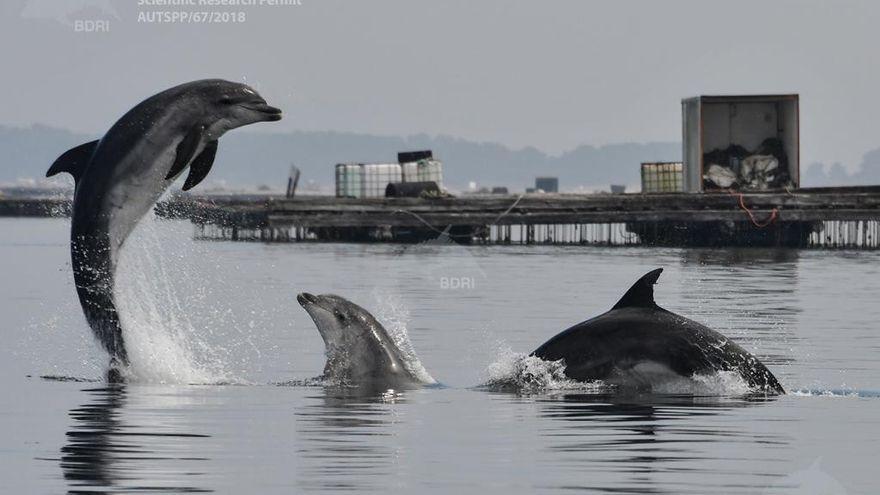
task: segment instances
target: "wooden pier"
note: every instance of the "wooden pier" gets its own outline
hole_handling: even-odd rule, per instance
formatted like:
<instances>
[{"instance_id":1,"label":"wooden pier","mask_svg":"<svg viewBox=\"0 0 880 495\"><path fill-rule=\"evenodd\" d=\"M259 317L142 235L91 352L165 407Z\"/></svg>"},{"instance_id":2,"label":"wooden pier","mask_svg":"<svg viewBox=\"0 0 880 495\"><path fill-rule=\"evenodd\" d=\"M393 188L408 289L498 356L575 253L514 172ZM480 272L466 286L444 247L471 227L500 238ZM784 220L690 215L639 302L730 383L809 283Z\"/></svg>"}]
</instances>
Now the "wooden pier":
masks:
<instances>
[{"instance_id":1,"label":"wooden pier","mask_svg":"<svg viewBox=\"0 0 880 495\"><path fill-rule=\"evenodd\" d=\"M458 243L680 246L765 246L880 249L880 186L863 187L819 188L757 193L594 194L590 195L555 194L489 195L442 198L396 198L360 199L308 196L293 199L265 196L179 196L157 205L156 212L160 217L191 219L196 239L277 242L422 242L442 237ZM0 199L0 216L67 216L71 212L69 199Z\"/></svg>"},{"instance_id":2,"label":"wooden pier","mask_svg":"<svg viewBox=\"0 0 880 495\"><path fill-rule=\"evenodd\" d=\"M280 198L194 198L189 204L179 203L196 225L197 239L248 240L274 242L321 241L363 242L420 242L443 236L460 243L686 246L769 246L877 249L880 245L880 187L852 187L848 188L819 188L759 193L594 194L590 195L547 194L470 196L453 198L399 198L359 199L307 196L291 200Z\"/></svg>"}]
</instances>

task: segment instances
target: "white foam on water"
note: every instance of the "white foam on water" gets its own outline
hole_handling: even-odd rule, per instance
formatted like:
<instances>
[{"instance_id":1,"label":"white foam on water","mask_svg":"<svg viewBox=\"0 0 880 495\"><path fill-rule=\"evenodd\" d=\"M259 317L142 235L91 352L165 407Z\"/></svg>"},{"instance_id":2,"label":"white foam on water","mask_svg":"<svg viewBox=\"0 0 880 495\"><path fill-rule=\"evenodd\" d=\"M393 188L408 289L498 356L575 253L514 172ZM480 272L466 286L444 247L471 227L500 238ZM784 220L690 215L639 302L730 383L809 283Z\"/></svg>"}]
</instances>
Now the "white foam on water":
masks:
<instances>
[{"instance_id":1,"label":"white foam on water","mask_svg":"<svg viewBox=\"0 0 880 495\"><path fill-rule=\"evenodd\" d=\"M498 352L497 359L485 369L488 377L482 386L487 388L532 393L577 390L596 393L622 390L616 382L627 383L655 394L729 396L744 395L754 391L738 373L723 371L706 375L695 375L691 377L680 376L661 366L651 363L639 364L618 380L607 383L602 381L580 382L569 378L564 374L565 366L563 361L546 361L537 357L515 352L503 346Z\"/></svg>"},{"instance_id":2,"label":"white foam on water","mask_svg":"<svg viewBox=\"0 0 880 495\"><path fill-rule=\"evenodd\" d=\"M396 345L403 355L404 365L410 373L422 382L429 384L437 384L435 380L422 364L409 338L407 328L410 318L408 310L400 297L395 294L383 292L378 290L373 290L373 297L376 302L377 309L375 316L381 322Z\"/></svg>"},{"instance_id":3,"label":"white foam on water","mask_svg":"<svg viewBox=\"0 0 880 495\"><path fill-rule=\"evenodd\" d=\"M569 390L575 390L599 392L608 388L605 384L599 381L595 382L580 382L570 379L564 374L565 366L562 361L546 361L537 357L515 352L506 346L502 346L497 350L497 359L486 368L487 378L482 386L490 389L511 390L528 393Z\"/></svg>"},{"instance_id":4,"label":"white foam on water","mask_svg":"<svg viewBox=\"0 0 880 495\"><path fill-rule=\"evenodd\" d=\"M198 328L191 320L190 313L194 308L219 312L214 321L222 322L222 310L214 308L203 277L190 268L191 257L197 254L190 239L165 232L172 225L158 221L151 212L143 219L127 241L121 252L116 278L115 297L131 365L126 377L131 381L147 383L198 384L240 382L229 371L228 354L224 349L210 343L211 326Z\"/></svg>"},{"instance_id":5,"label":"white foam on water","mask_svg":"<svg viewBox=\"0 0 880 495\"><path fill-rule=\"evenodd\" d=\"M840 389L815 389L800 388L787 391L789 395L800 397L815 397L838 398L852 398L873 399L880 398L880 391L868 390L859 390L842 388Z\"/></svg>"},{"instance_id":6,"label":"white foam on water","mask_svg":"<svg viewBox=\"0 0 880 495\"><path fill-rule=\"evenodd\" d=\"M652 393L679 395L724 396L740 396L755 392L756 388L750 386L737 371L718 371L710 374L696 374L689 378L681 376L653 384L651 388Z\"/></svg>"}]
</instances>

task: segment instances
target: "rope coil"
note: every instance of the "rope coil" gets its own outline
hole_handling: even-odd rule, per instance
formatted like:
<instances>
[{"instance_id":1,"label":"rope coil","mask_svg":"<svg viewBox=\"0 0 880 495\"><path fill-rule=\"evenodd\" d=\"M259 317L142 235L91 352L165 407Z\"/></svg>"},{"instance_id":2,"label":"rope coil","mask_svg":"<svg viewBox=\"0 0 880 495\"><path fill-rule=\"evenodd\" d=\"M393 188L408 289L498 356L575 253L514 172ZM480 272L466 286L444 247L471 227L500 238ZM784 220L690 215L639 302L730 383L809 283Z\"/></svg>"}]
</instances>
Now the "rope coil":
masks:
<instances>
[{"instance_id":1,"label":"rope coil","mask_svg":"<svg viewBox=\"0 0 880 495\"><path fill-rule=\"evenodd\" d=\"M740 192L735 192L732 190L728 190L729 194L738 198L738 203L740 207L747 215L752 224L759 229L769 226L777 220L779 213L778 208L773 208L768 218L762 222L758 221L751 210L745 205L744 198L744 194Z\"/></svg>"}]
</instances>

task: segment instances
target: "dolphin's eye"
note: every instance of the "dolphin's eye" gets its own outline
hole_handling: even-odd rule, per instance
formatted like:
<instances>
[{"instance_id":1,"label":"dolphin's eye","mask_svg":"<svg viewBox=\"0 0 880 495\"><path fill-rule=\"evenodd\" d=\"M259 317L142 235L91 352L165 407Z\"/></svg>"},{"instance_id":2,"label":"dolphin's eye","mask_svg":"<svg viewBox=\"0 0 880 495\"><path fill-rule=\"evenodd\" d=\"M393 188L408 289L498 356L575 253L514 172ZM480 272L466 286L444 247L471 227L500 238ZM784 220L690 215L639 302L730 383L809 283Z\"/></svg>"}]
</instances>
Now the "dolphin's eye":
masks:
<instances>
[{"instance_id":1,"label":"dolphin's eye","mask_svg":"<svg viewBox=\"0 0 880 495\"><path fill-rule=\"evenodd\" d=\"M232 98L228 95L223 95L220 100L220 102L224 104L228 104L232 102Z\"/></svg>"},{"instance_id":2,"label":"dolphin's eye","mask_svg":"<svg viewBox=\"0 0 880 495\"><path fill-rule=\"evenodd\" d=\"M335 315L340 321L344 321L346 320L346 316L341 312L337 311L336 310Z\"/></svg>"}]
</instances>

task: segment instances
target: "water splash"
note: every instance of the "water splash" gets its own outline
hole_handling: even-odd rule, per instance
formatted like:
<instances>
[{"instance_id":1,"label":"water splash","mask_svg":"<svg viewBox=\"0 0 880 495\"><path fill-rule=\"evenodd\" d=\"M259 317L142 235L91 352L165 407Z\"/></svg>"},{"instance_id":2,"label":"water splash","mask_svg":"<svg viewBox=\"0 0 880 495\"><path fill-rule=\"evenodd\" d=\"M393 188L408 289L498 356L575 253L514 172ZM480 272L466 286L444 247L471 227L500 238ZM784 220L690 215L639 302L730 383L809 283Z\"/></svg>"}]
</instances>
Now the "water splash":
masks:
<instances>
[{"instance_id":1,"label":"water splash","mask_svg":"<svg viewBox=\"0 0 880 495\"><path fill-rule=\"evenodd\" d=\"M540 393L577 390L589 393L604 393L629 390L631 388L602 381L581 382L570 379L565 374L565 365L563 361L546 361L534 356L514 352L508 348L501 348L498 352L498 357L486 370L488 377L481 387L492 390L511 391L522 393ZM625 376L622 381L631 384L640 391L665 395L726 396L741 396L756 392L738 373L722 371L710 374L687 377L665 373L653 374L643 369Z\"/></svg>"},{"instance_id":2,"label":"water splash","mask_svg":"<svg viewBox=\"0 0 880 495\"><path fill-rule=\"evenodd\" d=\"M564 373L565 366L562 361L546 361L537 357L515 352L506 347L500 349L496 360L486 368L487 379L481 387L489 389L530 393L569 390L576 390L600 392L609 388L603 382L580 382L569 379Z\"/></svg>"},{"instance_id":3,"label":"water splash","mask_svg":"<svg viewBox=\"0 0 880 495\"><path fill-rule=\"evenodd\" d=\"M437 382L423 366L409 338L407 327L410 320L410 315L404 303L398 295L374 290L373 295L377 309L375 316L384 326L397 347L402 353L404 360L404 365L410 373L422 382L428 384L436 384Z\"/></svg>"},{"instance_id":4,"label":"water splash","mask_svg":"<svg viewBox=\"0 0 880 495\"><path fill-rule=\"evenodd\" d=\"M710 374L696 374L689 378L685 377L680 377L663 381L653 385L651 389L651 393L675 395L720 396L742 396L758 392L757 388L751 387L737 371L718 371Z\"/></svg>"},{"instance_id":5,"label":"water splash","mask_svg":"<svg viewBox=\"0 0 880 495\"><path fill-rule=\"evenodd\" d=\"M880 398L880 391L872 390L838 389L814 389L801 388L790 390L788 394L799 397L817 397L840 398L871 398L873 399Z\"/></svg>"},{"instance_id":6,"label":"water splash","mask_svg":"<svg viewBox=\"0 0 880 495\"><path fill-rule=\"evenodd\" d=\"M197 383L232 383L241 381L229 372L229 351L215 342L214 329L222 325L224 311L215 309L213 317L204 318L196 324L191 317L194 308L215 308L210 299L211 293L202 273L192 269L191 259L197 249L188 237L169 232L170 222L159 222L151 212L140 223L126 243L121 253L115 288L115 295L131 364L127 378L135 382L188 384Z\"/></svg>"}]
</instances>

